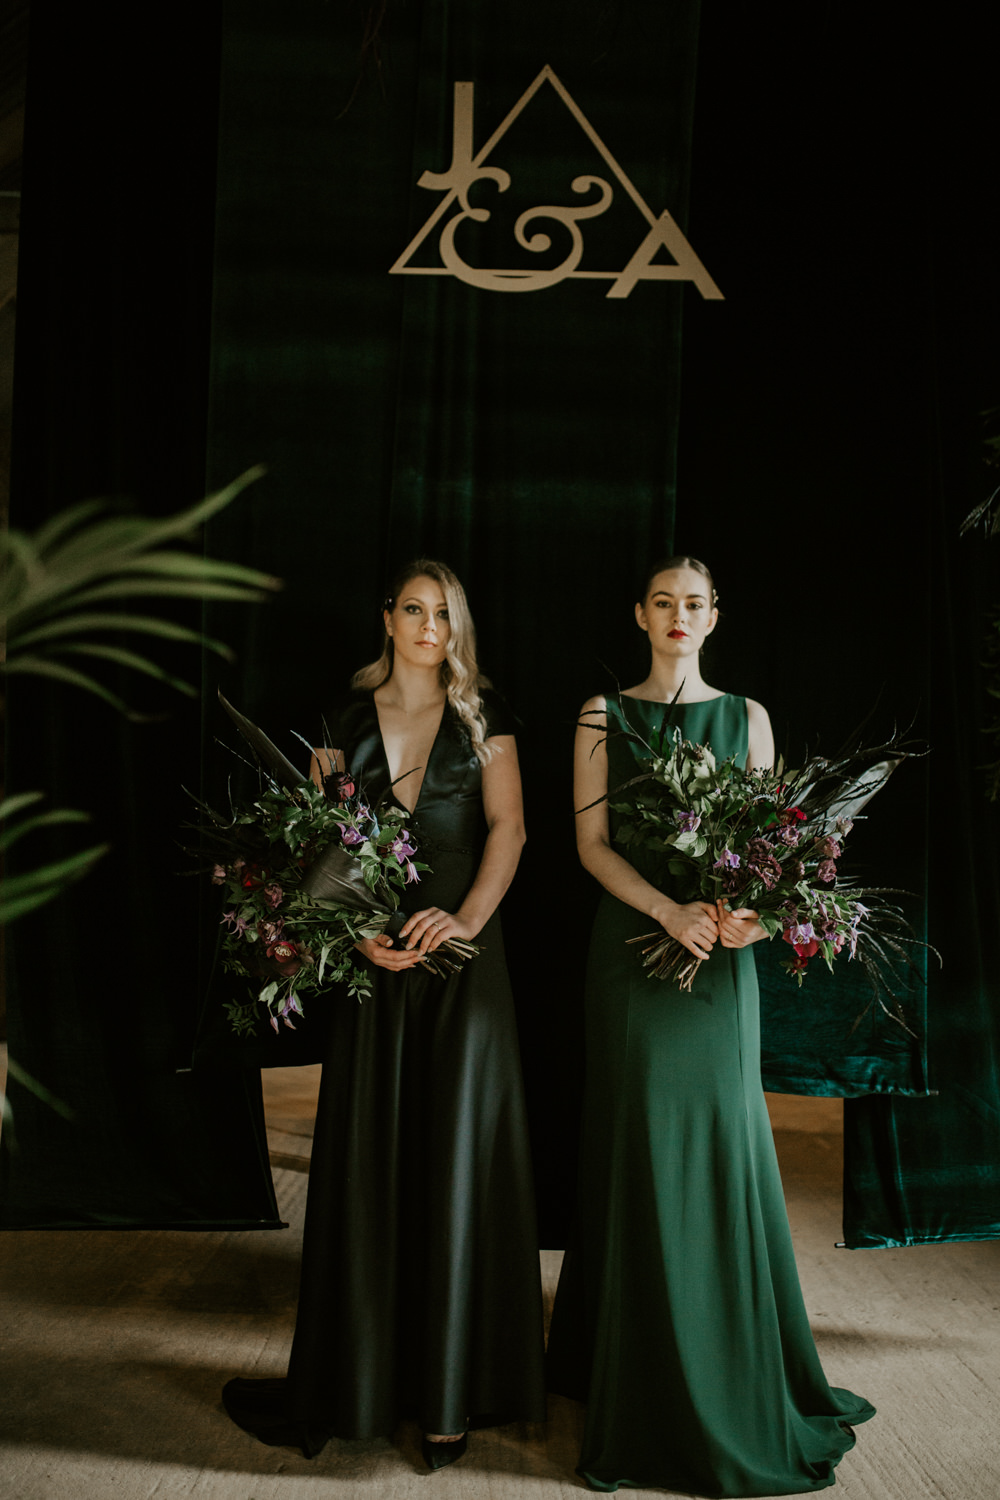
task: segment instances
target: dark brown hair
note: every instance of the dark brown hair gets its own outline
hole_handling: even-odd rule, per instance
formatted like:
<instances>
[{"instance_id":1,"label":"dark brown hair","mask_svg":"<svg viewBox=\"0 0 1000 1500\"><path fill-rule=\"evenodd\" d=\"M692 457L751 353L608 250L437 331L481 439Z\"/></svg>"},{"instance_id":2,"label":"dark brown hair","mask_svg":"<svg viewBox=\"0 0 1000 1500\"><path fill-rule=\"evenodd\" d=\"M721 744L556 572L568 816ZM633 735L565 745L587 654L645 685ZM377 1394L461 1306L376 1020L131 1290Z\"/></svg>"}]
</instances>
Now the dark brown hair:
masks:
<instances>
[{"instance_id":1,"label":"dark brown hair","mask_svg":"<svg viewBox=\"0 0 1000 1500\"><path fill-rule=\"evenodd\" d=\"M677 555L657 562L646 571L639 595L639 603L644 604L647 598L653 581L662 572L686 568L696 572L706 580L709 591L710 608L718 605L718 595L711 572L703 562L689 555Z\"/></svg>"}]
</instances>

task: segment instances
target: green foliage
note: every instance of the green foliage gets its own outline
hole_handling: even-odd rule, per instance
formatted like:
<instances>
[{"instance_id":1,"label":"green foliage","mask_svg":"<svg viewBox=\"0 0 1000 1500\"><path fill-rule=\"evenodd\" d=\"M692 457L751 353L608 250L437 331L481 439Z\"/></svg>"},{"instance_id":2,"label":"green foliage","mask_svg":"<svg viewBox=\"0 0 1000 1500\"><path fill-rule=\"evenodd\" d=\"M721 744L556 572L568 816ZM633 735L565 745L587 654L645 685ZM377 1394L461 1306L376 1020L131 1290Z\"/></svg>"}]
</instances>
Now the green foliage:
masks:
<instances>
[{"instance_id":1,"label":"green foliage","mask_svg":"<svg viewBox=\"0 0 1000 1500\"><path fill-rule=\"evenodd\" d=\"M198 528L226 506L263 472L258 467L193 507L161 520L110 513L104 501L84 502L61 511L31 536L13 529L0 539L0 669L6 676L31 674L75 686L96 695L130 718L139 718L114 691L78 663L108 663L144 674L192 696L197 689L128 646L104 639L108 635L141 635L201 646L228 656L228 648L192 629L154 615L118 608L122 601L143 597L259 601L280 584L275 579L256 570L180 550L177 543L195 541ZM102 843L5 880L0 891L0 921L9 922L44 905L91 869L108 847ZM42 792L13 795L0 804L0 853L38 828L87 822L86 814L64 809L27 813L43 800Z\"/></svg>"},{"instance_id":2,"label":"green foliage","mask_svg":"<svg viewBox=\"0 0 1000 1500\"><path fill-rule=\"evenodd\" d=\"M107 844L99 844L40 867L5 879L0 887L0 921L5 924L42 906L75 881L85 876L107 850ZM43 793L35 791L12 796L0 801L0 852L5 852L25 836L40 828L89 822L88 815L69 809L55 809L44 812L28 812L44 800Z\"/></svg>"},{"instance_id":3,"label":"green foliage","mask_svg":"<svg viewBox=\"0 0 1000 1500\"><path fill-rule=\"evenodd\" d=\"M619 818L614 840L632 851L647 851L670 872L671 894L679 901L725 902L728 908L752 910L770 938L780 934L787 946L780 963L800 986L813 956L831 968L840 953L859 960L872 986L872 1001L905 1026L895 989L914 966L909 950L918 945L898 907L884 899L899 892L855 885L840 874L837 866L854 820L910 751L898 738L871 749L849 748L836 761L814 756L800 770L746 770L733 759L717 762L709 746L685 742L669 724L669 713L647 743L635 730L620 731L638 747L639 773L615 791L609 805ZM674 938L662 931L635 939L651 977L668 978L689 989L701 961Z\"/></svg>"},{"instance_id":4,"label":"green foliage","mask_svg":"<svg viewBox=\"0 0 1000 1500\"><path fill-rule=\"evenodd\" d=\"M144 674L191 696L197 690L133 648L105 640L105 635L138 635L204 646L226 657L229 648L192 629L147 613L118 608L126 600L162 598L255 602L280 585L278 580L257 570L204 557L176 545L194 541L198 528L226 506L264 471L257 467L197 505L160 520L112 513L106 502L90 501L66 508L31 535L11 530L0 542L0 627L5 643L0 669L5 673L42 676L86 689L131 718L139 716L89 669L92 663L106 662Z\"/></svg>"},{"instance_id":5,"label":"green foliage","mask_svg":"<svg viewBox=\"0 0 1000 1500\"><path fill-rule=\"evenodd\" d=\"M244 1002L228 1001L225 1010L237 1035L251 1035L262 1020L294 1027L293 1017L303 1015L302 998L342 981L359 1001L372 991L368 972L352 962L357 941L384 933L406 883L427 867L414 861L403 809L390 805L374 814L346 776L337 802L307 779L289 789L272 782L251 804L226 818L200 802L202 843L213 863L212 878L223 889L225 934L222 951L224 968L247 979L255 993Z\"/></svg>"}]
</instances>

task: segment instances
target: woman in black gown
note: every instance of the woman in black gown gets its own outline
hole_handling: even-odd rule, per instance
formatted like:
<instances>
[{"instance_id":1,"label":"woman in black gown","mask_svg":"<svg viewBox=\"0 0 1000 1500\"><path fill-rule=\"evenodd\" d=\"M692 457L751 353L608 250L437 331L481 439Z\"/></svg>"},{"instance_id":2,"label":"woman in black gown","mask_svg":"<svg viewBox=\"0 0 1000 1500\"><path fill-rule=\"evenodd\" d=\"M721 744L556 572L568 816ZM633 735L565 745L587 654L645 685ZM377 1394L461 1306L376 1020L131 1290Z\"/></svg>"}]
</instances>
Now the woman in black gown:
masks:
<instances>
[{"instance_id":1,"label":"woman in black gown","mask_svg":"<svg viewBox=\"0 0 1000 1500\"><path fill-rule=\"evenodd\" d=\"M332 1023L317 1112L306 1217L299 1309L287 1379L229 1381L223 1399L232 1419L267 1443L297 1445L311 1457L332 1437L367 1438L390 1434L404 1416L418 1419L427 1463L437 1469L463 1454L468 1427L544 1418L540 1281L530 1165L514 1014L497 907L515 872L524 838L516 747L509 713L477 672L472 622L460 583L443 564L419 559L400 575L384 608L385 646L381 659L355 675L351 695L326 717L331 742L313 755L314 780L348 770L371 802L389 791L411 813L421 857L433 867L403 898L410 916L395 947L386 936L359 945L372 966L373 992L361 1005L341 992L326 996ZM446 980L428 973L422 959L451 937L475 940L483 951Z\"/></svg>"}]
</instances>

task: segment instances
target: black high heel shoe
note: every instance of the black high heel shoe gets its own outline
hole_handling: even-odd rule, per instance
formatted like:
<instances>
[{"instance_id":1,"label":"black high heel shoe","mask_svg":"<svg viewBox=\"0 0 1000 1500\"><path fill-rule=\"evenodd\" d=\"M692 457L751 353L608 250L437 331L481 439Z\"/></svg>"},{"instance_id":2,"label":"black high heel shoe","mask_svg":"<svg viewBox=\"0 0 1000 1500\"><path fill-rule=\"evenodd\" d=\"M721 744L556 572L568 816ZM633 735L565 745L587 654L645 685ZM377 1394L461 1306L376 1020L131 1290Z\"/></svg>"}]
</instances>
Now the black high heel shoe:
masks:
<instances>
[{"instance_id":1,"label":"black high heel shoe","mask_svg":"<svg viewBox=\"0 0 1000 1500\"><path fill-rule=\"evenodd\" d=\"M287 1380L283 1378L261 1379L234 1378L225 1385L222 1394L223 1407L234 1423L266 1445L278 1447L299 1447L306 1458L313 1458L321 1452L327 1441L326 1434L310 1431L303 1423L292 1418L288 1413L286 1405Z\"/></svg>"},{"instance_id":2,"label":"black high heel shoe","mask_svg":"<svg viewBox=\"0 0 1000 1500\"><path fill-rule=\"evenodd\" d=\"M463 1433L460 1437L452 1441L432 1441L425 1436L422 1439L422 1452L424 1460L431 1471L438 1470L460 1459L467 1450L467 1433Z\"/></svg>"}]
</instances>

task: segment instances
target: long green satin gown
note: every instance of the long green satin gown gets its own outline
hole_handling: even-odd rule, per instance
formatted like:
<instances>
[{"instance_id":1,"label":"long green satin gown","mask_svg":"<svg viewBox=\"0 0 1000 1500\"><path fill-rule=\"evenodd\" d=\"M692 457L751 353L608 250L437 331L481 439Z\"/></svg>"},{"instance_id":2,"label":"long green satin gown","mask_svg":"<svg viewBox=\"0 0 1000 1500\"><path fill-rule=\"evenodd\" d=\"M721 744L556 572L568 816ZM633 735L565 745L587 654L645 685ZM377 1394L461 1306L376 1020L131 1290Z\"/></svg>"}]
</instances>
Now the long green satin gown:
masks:
<instances>
[{"instance_id":1,"label":"long green satin gown","mask_svg":"<svg viewBox=\"0 0 1000 1500\"><path fill-rule=\"evenodd\" d=\"M615 1490L621 1485L667 1489L709 1497L776 1496L832 1486L835 1465L855 1440L849 1427L874 1415L864 1399L828 1385L819 1361L800 1290L759 1068L758 996L753 951L715 948L687 994L668 981L649 978L628 938L650 931L650 918L605 892L595 921L586 982L586 1079L577 1230L558 1287L549 1346L549 1388L588 1403L579 1471L596 1490ZM746 701L730 695L681 707L674 721L685 738L745 761L748 745ZM621 709L609 699L609 786L612 790L636 773L635 752L624 736ZM624 698L625 720L645 736L662 719L664 705ZM649 881L669 891L661 858L637 851L633 863Z\"/></svg>"}]
</instances>

